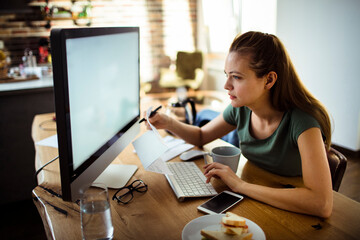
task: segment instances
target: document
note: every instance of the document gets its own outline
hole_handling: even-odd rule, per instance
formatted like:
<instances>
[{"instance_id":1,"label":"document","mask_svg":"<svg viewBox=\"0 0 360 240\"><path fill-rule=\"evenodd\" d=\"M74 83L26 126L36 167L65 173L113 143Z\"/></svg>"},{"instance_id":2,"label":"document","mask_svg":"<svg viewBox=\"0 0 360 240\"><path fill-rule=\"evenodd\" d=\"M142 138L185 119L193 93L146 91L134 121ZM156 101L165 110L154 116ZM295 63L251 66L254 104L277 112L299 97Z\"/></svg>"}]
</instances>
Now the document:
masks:
<instances>
[{"instance_id":1,"label":"document","mask_svg":"<svg viewBox=\"0 0 360 240\"><path fill-rule=\"evenodd\" d=\"M174 158L184 152L194 147L194 145L187 143L184 140L172 137L173 136L167 136L163 138L163 140L168 147L168 149L162 156L161 154L161 159L165 162L170 160Z\"/></svg>"},{"instance_id":2,"label":"document","mask_svg":"<svg viewBox=\"0 0 360 240\"><path fill-rule=\"evenodd\" d=\"M172 173L164 161L160 158L158 158L145 170L149 171L164 174L173 175Z\"/></svg>"},{"instance_id":3,"label":"document","mask_svg":"<svg viewBox=\"0 0 360 240\"><path fill-rule=\"evenodd\" d=\"M148 121L149 124L152 130L147 131L133 142L134 147L144 168L148 171L164 174L172 175L172 174L165 162L170 160L184 152L194 147L194 145L186 143L184 140L176 138L169 136L162 138L155 127ZM151 108L147 110L147 116L149 116L151 112Z\"/></svg>"},{"instance_id":4,"label":"document","mask_svg":"<svg viewBox=\"0 0 360 240\"><path fill-rule=\"evenodd\" d=\"M164 174L168 174L171 173L166 164L160 159L161 155L167 151L169 147L165 143L155 127L150 123L148 119L151 113L151 106L147 111L147 120L152 130L147 131L139 137L132 143L139 158L143 166L146 170Z\"/></svg>"},{"instance_id":5,"label":"document","mask_svg":"<svg viewBox=\"0 0 360 240\"><path fill-rule=\"evenodd\" d=\"M154 130L148 130L143 134L139 137L132 143L141 162L144 168L146 169L156 160L164 153L168 150L168 149L167 145L163 142L161 137L154 133Z\"/></svg>"}]
</instances>

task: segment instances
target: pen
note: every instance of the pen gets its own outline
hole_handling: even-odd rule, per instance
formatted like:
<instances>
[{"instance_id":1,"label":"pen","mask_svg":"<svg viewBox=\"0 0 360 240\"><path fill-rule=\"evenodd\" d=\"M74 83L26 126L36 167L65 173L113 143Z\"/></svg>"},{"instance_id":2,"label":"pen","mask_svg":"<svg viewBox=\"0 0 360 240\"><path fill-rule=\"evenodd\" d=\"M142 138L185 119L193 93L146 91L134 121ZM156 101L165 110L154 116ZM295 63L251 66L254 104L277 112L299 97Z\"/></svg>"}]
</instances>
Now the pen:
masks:
<instances>
[{"instance_id":1,"label":"pen","mask_svg":"<svg viewBox=\"0 0 360 240\"><path fill-rule=\"evenodd\" d=\"M151 117L161 108L162 108L161 104L160 106L155 109L156 110L151 111L150 115L148 116ZM141 123L147 119L143 118L138 122Z\"/></svg>"}]
</instances>

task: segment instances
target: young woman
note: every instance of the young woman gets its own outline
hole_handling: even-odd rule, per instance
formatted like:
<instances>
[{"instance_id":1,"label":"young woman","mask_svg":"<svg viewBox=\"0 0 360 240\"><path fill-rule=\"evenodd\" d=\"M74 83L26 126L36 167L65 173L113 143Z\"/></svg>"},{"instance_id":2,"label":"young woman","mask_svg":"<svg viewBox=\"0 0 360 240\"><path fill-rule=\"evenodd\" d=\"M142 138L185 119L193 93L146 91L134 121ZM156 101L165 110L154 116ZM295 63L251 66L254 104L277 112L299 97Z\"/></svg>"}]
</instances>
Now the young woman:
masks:
<instances>
[{"instance_id":1,"label":"young woman","mask_svg":"<svg viewBox=\"0 0 360 240\"><path fill-rule=\"evenodd\" d=\"M233 130L237 130L239 136L242 153L248 160L265 169L274 173L286 176L298 176L302 175L305 187L288 189L274 188L252 184L244 181L235 174L229 167L216 163L212 163L205 166L205 175L208 181L213 177L217 177L223 180L232 191L245 194L252 198L282 209L328 218L332 211L333 200L331 178L326 154L331 142L331 127L328 114L322 104L307 91L301 82L283 45L276 36L257 32L247 32L235 38L230 48L225 64L225 73L227 80L224 87L228 92L232 103L219 116L200 128L182 123L159 112L148 120L157 128L168 130L188 142L200 146L223 136Z\"/></svg>"}]
</instances>

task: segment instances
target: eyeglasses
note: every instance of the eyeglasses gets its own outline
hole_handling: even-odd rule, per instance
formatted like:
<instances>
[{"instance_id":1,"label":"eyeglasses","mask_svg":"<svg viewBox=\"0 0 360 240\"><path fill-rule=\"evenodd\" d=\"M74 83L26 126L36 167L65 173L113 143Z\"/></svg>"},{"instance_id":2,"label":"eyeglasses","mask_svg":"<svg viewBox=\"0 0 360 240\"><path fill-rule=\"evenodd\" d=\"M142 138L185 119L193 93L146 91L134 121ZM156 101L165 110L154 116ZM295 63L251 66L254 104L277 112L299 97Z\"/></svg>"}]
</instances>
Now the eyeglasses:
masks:
<instances>
[{"instance_id":1,"label":"eyeglasses","mask_svg":"<svg viewBox=\"0 0 360 240\"><path fill-rule=\"evenodd\" d=\"M141 180L135 180L129 185L121 188L113 195L112 200L117 200L118 203L128 204L133 198L133 191L136 191L142 193L146 192L148 189L147 185Z\"/></svg>"}]
</instances>

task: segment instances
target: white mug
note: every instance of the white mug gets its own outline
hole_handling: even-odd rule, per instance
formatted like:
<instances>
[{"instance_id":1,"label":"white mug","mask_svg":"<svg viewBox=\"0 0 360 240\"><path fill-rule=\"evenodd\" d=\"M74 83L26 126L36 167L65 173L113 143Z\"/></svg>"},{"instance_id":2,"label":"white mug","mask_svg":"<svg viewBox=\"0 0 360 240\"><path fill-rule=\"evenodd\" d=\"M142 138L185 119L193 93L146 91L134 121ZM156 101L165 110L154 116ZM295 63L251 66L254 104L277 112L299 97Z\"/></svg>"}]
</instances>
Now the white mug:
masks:
<instances>
[{"instance_id":1,"label":"white mug","mask_svg":"<svg viewBox=\"0 0 360 240\"><path fill-rule=\"evenodd\" d=\"M212 149L210 154L209 154L213 159L214 162L217 162L228 166L236 173L238 167L241 151L240 149L236 147L226 146L220 146Z\"/></svg>"}]
</instances>

